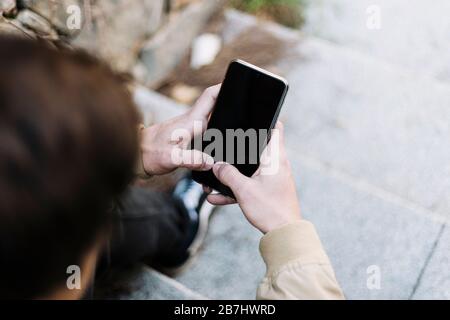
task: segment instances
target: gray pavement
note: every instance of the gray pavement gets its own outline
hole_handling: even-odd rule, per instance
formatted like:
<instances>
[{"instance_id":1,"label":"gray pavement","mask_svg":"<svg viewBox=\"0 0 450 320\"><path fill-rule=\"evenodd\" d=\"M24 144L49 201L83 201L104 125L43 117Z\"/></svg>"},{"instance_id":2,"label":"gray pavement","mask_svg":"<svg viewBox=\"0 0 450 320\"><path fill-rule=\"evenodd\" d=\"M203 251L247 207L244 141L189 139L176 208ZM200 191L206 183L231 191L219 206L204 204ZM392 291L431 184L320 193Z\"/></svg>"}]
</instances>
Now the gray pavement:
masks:
<instances>
[{"instance_id":1,"label":"gray pavement","mask_svg":"<svg viewBox=\"0 0 450 320\"><path fill-rule=\"evenodd\" d=\"M450 20L447 16L450 9L450 2L446 0L436 0L430 1L416 0L303 0L307 4L306 17L306 24L303 30L310 35L319 38L328 40L338 45L355 50L380 59L397 66L401 66L410 69L446 82L450 81L450 66L448 59L450 52ZM374 13L379 14L380 28L373 28L372 20ZM366 28L368 20L371 29Z\"/></svg>"}]
</instances>

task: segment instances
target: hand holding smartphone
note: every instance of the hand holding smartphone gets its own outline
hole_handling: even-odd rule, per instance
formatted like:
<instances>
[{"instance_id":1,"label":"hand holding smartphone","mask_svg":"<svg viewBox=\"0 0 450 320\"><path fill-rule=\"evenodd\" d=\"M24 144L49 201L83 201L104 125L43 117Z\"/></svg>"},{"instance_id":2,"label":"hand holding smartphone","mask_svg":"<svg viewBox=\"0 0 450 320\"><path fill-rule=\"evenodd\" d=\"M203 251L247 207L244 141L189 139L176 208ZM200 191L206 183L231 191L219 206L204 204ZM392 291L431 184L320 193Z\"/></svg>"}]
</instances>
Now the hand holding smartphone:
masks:
<instances>
[{"instance_id":1,"label":"hand holding smartphone","mask_svg":"<svg viewBox=\"0 0 450 320\"><path fill-rule=\"evenodd\" d=\"M259 167L261 154L270 139L270 133L276 122L288 89L287 81L278 76L241 60L235 60L230 63L206 130L198 146L193 146L213 157L216 162L227 162L233 165L243 174L248 177L252 176ZM202 172L196 171L192 173L194 180L223 194L234 198L232 191L226 186L219 182L211 170Z\"/></svg>"}]
</instances>

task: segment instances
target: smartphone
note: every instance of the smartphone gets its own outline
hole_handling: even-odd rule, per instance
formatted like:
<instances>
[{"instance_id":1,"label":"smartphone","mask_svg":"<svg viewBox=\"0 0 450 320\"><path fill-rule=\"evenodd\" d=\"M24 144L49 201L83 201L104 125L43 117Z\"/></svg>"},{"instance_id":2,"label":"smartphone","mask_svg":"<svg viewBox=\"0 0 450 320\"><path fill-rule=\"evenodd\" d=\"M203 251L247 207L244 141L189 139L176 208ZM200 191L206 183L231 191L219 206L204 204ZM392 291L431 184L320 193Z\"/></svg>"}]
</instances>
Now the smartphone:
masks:
<instances>
[{"instance_id":1,"label":"smartphone","mask_svg":"<svg viewBox=\"0 0 450 320\"><path fill-rule=\"evenodd\" d=\"M233 165L243 174L249 177L253 175L259 167L261 154L270 139L270 132L274 128L288 89L288 82L281 77L241 60L233 60L229 65L206 130L199 141L194 141L194 147L212 156L216 162L224 161ZM192 178L199 183L208 186L224 195L235 197L229 188L218 181L211 170L207 171L192 171Z\"/></svg>"}]
</instances>

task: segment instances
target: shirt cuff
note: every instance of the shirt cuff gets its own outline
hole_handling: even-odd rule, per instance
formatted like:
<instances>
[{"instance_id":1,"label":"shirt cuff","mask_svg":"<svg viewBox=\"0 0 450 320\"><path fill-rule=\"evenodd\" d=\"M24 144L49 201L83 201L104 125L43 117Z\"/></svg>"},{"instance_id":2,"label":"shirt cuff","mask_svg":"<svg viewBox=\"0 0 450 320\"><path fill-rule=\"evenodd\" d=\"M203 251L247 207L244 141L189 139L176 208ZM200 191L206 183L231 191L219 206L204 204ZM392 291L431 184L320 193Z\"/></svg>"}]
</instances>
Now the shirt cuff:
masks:
<instances>
[{"instance_id":1,"label":"shirt cuff","mask_svg":"<svg viewBox=\"0 0 450 320\"><path fill-rule=\"evenodd\" d=\"M288 263L295 260L299 264L330 264L328 257L324 251L320 240L314 226L311 222L304 220L299 221L286 225L271 231L262 237L260 244L260 251L263 259L267 267L267 274L272 274Z\"/></svg>"}]
</instances>

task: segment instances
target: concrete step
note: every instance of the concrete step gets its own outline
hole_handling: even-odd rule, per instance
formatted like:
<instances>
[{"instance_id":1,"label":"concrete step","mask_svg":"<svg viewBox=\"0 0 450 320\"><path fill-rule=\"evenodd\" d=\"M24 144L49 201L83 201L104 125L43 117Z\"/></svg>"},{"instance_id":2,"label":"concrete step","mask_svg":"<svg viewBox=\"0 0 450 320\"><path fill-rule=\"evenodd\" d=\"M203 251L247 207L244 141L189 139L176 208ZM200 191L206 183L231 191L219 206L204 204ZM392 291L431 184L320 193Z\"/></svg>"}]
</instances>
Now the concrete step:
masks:
<instances>
[{"instance_id":1,"label":"concrete step","mask_svg":"<svg viewBox=\"0 0 450 320\"><path fill-rule=\"evenodd\" d=\"M312 157L353 176L361 178L373 185L423 207L443 219L449 220L450 154L450 149L446 148L450 131L450 86L426 77L419 77L415 74L345 48L341 48L321 40L308 39L301 42L296 49L301 57L297 62L289 61L285 64L291 70L287 76L292 88L281 116L286 120L287 134L296 141L295 147L298 153Z\"/></svg>"},{"instance_id":2,"label":"concrete step","mask_svg":"<svg viewBox=\"0 0 450 320\"><path fill-rule=\"evenodd\" d=\"M450 299L450 254L449 256L450 248L450 230L448 224L441 231L439 239L435 244L435 248L428 258L427 263L421 274L414 291L411 297L414 299L443 299L447 300Z\"/></svg>"},{"instance_id":3,"label":"concrete step","mask_svg":"<svg viewBox=\"0 0 450 320\"><path fill-rule=\"evenodd\" d=\"M142 116L144 125L148 126L154 123L162 122L177 116L187 111L189 107L178 103L177 103L171 99L156 92L152 91L141 85L135 85L133 88L133 98L135 103L139 109Z\"/></svg>"},{"instance_id":4,"label":"concrete step","mask_svg":"<svg viewBox=\"0 0 450 320\"><path fill-rule=\"evenodd\" d=\"M213 299L255 299L257 285L264 275L265 267L258 251L258 245L261 233L253 228L245 219L238 205L218 208L212 218L209 232L205 241L205 246L188 270L175 279L187 287L201 294Z\"/></svg>"},{"instance_id":5,"label":"concrete step","mask_svg":"<svg viewBox=\"0 0 450 320\"><path fill-rule=\"evenodd\" d=\"M446 0L436 0L432 2L421 0L360 0L356 1L348 0L329 0L325 1L307 0L305 7L306 22L303 31L312 36L328 40L340 46L350 48L378 58L393 64L401 66L446 82L450 82L450 65L448 61L450 50L448 43L450 36L450 20L446 17L450 9L450 2ZM374 25L376 21L380 22L379 26Z\"/></svg>"},{"instance_id":6,"label":"concrete step","mask_svg":"<svg viewBox=\"0 0 450 320\"><path fill-rule=\"evenodd\" d=\"M323 244L333 264L337 278L347 298L352 299L407 299L412 296L419 278L438 239L444 224L431 220L428 216L374 192L364 184L350 176L316 161L298 155L298 151L291 148L289 153L297 183L303 216L315 224ZM374 289L366 285L374 268L380 273L380 287Z\"/></svg>"},{"instance_id":7,"label":"concrete step","mask_svg":"<svg viewBox=\"0 0 450 320\"><path fill-rule=\"evenodd\" d=\"M136 300L194 300L205 299L207 298L187 288L176 281L156 271L151 269L144 265L138 265L131 269L121 270L116 270L109 274L96 284L96 298L103 299Z\"/></svg>"}]
</instances>

